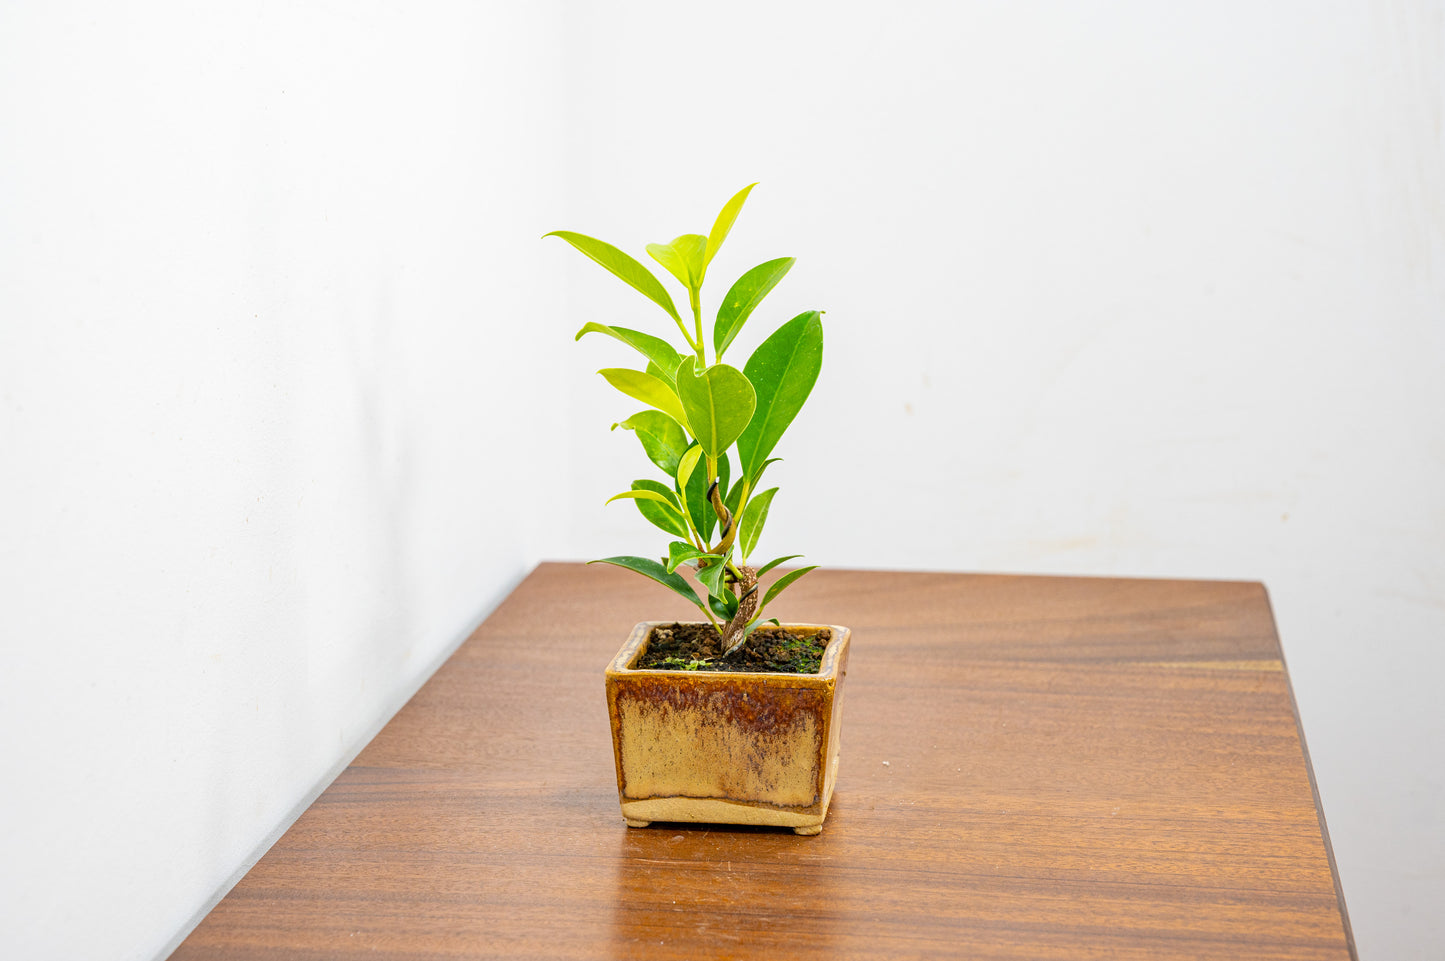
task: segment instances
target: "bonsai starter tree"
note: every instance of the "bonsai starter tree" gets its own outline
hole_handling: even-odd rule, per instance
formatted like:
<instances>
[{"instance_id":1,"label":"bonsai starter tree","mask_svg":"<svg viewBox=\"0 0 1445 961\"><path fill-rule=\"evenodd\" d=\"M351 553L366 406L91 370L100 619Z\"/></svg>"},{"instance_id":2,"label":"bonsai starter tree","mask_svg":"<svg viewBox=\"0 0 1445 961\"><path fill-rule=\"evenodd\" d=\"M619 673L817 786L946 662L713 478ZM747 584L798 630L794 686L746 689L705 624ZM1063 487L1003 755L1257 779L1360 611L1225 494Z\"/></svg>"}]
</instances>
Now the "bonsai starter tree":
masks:
<instances>
[{"instance_id":1,"label":"bonsai starter tree","mask_svg":"<svg viewBox=\"0 0 1445 961\"><path fill-rule=\"evenodd\" d=\"M666 557L616 556L593 561L631 569L669 588L696 605L721 636L723 657L736 651L763 621L764 610L783 590L815 567L790 570L760 594L760 578L778 565L803 555L783 555L754 568L748 564L779 488L761 489L761 481L780 439L807 399L821 368L823 334L820 311L807 311L782 324L753 352L741 369L723 362L725 354L756 308L793 266L795 257L772 259L745 272L721 299L711 329L711 359L702 316L701 292L708 267L725 240L753 186L747 186L726 202L708 234L682 234L666 244L648 244L645 251L687 290L691 325L679 312L666 287L646 266L617 248L584 234L561 230L545 235L560 237L653 302L675 322L686 350L646 332L588 321L576 334L601 333L635 349L646 365L600 369L608 384L647 407L613 426L633 432L664 479L640 479L608 500L631 499L645 518L670 536ZM703 596L677 571L684 565L694 568Z\"/></svg>"}]
</instances>

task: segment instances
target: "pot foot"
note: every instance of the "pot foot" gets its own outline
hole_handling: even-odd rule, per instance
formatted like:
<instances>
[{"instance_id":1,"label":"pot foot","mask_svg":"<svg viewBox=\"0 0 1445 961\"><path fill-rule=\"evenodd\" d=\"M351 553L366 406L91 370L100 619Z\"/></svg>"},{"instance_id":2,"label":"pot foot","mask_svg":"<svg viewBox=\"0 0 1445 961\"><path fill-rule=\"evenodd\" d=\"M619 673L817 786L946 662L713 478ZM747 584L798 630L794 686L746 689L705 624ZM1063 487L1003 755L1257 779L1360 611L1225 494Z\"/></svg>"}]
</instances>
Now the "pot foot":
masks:
<instances>
[{"instance_id":1,"label":"pot foot","mask_svg":"<svg viewBox=\"0 0 1445 961\"><path fill-rule=\"evenodd\" d=\"M815 836L820 834L822 829L822 824L809 826L799 827L793 828L794 833L799 836Z\"/></svg>"},{"instance_id":2,"label":"pot foot","mask_svg":"<svg viewBox=\"0 0 1445 961\"><path fill-rule=\"evenodd\" d=\"M652 821L627 818L625 820L627 826L634 828L643 828L648 827Z\"/></svg>"}]
</instances>

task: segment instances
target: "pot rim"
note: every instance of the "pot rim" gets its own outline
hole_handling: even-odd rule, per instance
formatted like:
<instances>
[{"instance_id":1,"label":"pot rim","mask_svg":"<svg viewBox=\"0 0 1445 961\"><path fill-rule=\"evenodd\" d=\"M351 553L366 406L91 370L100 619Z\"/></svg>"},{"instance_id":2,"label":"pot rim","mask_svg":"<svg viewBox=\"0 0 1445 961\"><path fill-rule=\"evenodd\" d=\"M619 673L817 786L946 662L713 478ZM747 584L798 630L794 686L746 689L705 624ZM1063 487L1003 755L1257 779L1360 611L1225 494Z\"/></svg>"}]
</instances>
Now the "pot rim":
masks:
<instances>
[{"instance_id":1,"label":"pot rim","mask_svg":"<svg viewBox=\"0 0 1445 961\"><path fill-rule=\"evenodd\" d=\"M831 637L824 651L818 672L811 674L784 672L706 671L688 671L679 669L635 668L630 666L643 652L654 627L676 624L706 624L706 622L667 619L639 622L607 667L606 675L655 676L674 676L685 677L701 683L711 680L752 678L776 683L782 679L795 682L799 680L831 680L837 676L840 660L851 633L850 629L839 625L795 622L779 623L778 628L794 630L830 630Z\"/></svg>"}]
</instances>

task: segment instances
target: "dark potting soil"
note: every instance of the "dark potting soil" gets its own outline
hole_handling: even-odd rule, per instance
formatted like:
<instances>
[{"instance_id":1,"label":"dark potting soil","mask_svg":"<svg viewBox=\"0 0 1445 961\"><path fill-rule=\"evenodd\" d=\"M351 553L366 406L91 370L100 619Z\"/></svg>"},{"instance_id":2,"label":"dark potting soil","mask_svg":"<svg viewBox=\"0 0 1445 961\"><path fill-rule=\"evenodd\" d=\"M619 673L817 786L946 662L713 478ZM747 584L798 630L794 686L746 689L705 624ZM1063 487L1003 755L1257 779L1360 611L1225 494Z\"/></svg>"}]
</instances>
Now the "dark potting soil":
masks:
<instances>
[{"instance_id":1,"label":"dark potting soil","mask_svg":"<svg viewBox=\"0 0 1445 961\"><path fill-rule=\"evenodd\" d=\"M759 627L741 647L726 658L719 657L722 647L719 632L709 624L672 623L654 628L644 653L633 665L634 669L676 669L706 671L769 672L808 674L818 674L823 653L831 639L831 631L823 629L813 633L797 633L778 627Z\"/></svg>"}]
</instances>

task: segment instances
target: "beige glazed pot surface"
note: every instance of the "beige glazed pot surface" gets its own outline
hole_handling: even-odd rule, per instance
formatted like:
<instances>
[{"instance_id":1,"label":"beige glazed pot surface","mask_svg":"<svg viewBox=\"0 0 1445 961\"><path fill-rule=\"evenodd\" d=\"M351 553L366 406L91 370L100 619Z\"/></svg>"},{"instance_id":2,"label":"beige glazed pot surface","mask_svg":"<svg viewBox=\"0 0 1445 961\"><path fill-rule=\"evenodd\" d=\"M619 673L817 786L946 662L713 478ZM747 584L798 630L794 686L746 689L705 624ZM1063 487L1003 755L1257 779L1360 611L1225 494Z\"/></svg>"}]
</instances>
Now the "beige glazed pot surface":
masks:
<instances>
[{"instance_id":1,"label":"beige glazed pot surface","mask_svg":"<svg viewBox=\"0 0 1445 961\"><path fill-rule=\"evenodd\" d=\"M818 674L636 670L631 667L644 652L653 628L674 622L644 622L637 625L606 671L606 687L622 813L630 826L643 827L654 821L783 826L805 835L820 833L836 781L839 752L839 724L851 631L839 626L787 624L782 627L798 633L828 630L832 634Z\"/></svg>"}]
</instances>

